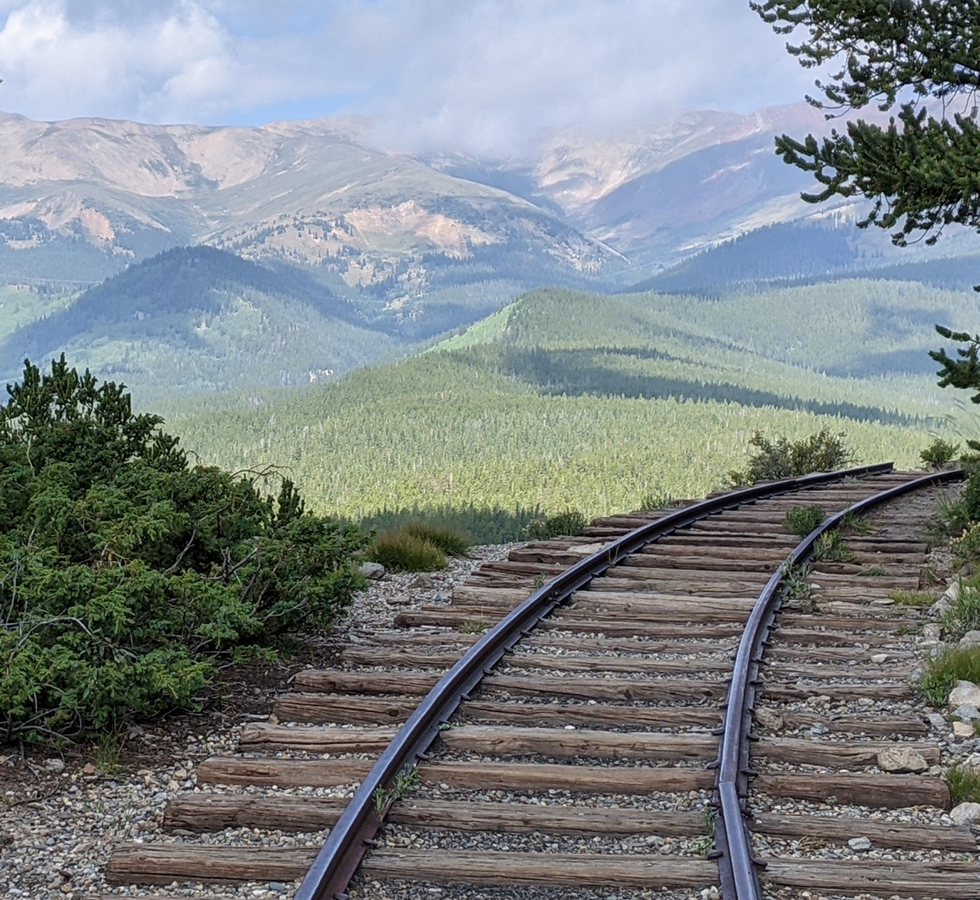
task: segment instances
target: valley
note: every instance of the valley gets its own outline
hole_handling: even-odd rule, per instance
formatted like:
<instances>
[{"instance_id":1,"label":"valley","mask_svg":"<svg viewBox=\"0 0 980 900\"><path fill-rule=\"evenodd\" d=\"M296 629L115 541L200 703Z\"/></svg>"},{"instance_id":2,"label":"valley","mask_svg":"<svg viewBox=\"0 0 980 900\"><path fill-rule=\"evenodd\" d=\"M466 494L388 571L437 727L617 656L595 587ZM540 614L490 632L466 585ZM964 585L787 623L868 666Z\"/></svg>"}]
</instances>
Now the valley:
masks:
<instances>
[{"instance_id":1,"label":"valley","mask_svg":"<svg viewBox=\"0 0 980 900\"><path fill-rule=\"evenodd\" d=\"M929 351L939 347L934 324L976 331L980 241L969 231L951 229L937 247L892 248L883 235L855 228L856 206L810 207L798 199L807 179L770 153L774 133L826 126L804 103L746 115L690 110L627 133L597 136L571 130L543 134L527 159L479 160L453 154L406 157L375 146L369 120L321 120L245 128L150 126L102 120L41 123L0 115L0 146L10 163L0 175L0 376L16 381L25 357L39 363L65 353L71 364L128 386L138 408L160 412L196 458L237 471L282 471L295 480L318 511L376 523L407 514L449 518L487 540L512 539L533 516L575 507L592 516L635 507L652 498L696 496L718 487L742 461L755 431L794 438L823 429L843 434L862 462L889 458L909 467L936 434L970 434L970 416L957 413L957 397L937 389Z\"/></svg>"},{"instance_id":2,"label":"valley","mask_svg":"<svg viewBox=\"0 0 980 900\"><path fill-rule=\"evenodd\" d=\"M408 359L385 366L361 368L337 382L298 390L228 395L161 405L170 427L205 460L236 470L281 466L321 511L378 523L409 514L452 520L484 540L512 540L531 517L572 508L592 514L637 508L658 499L700 496L720 486L730 470L741 466L754 431L796 439L824 428L841 433L861 461L890 459L910 467L937 433L945 433L954 398L938 390L931 375L904 373L904 357L922 355L935 343L926 330L910 328L864 342L879 325L873 315L876 298L855 304L854 283L842 282L825 306L823 322L787 313L755 348L753 330L769 320L764 298L756 298L756 319L743 315L744 297L724 302L662 296L608 297L556 289L536 291L460 335ZM956 295L947 295L937 314L952 313ZM798 363L811 357L839 375ZM807 306L809 288L799 288L798 306ZM843 328L855 335L848 343L834 339ZM857 330L864 313L868 335Z\"/></svg>"}]
</instances>

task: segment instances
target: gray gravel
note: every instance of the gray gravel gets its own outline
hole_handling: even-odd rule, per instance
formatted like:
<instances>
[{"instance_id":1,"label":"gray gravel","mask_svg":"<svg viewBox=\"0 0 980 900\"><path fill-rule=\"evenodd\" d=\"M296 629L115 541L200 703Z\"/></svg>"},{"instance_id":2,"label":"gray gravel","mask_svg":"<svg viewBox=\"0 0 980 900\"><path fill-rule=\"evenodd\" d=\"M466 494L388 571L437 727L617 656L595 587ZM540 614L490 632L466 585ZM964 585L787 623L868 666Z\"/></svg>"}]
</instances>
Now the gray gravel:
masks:
<instances>
[{"instance_id":1,"label":"gray gravel","mask_svg":"<svg viewBox=\"0 0 980 900\"><path fill-rule=\"evenodd\" d=\"M257 835L247 829L233 829L206 836L174 836L161 832L163 810L168 800L180 793L197 791L193 767L209 755L233 753L244 722L229 722L218 714L200 722L194 731L186 734L186 720L176 720L169 738L174 741L173 762L158 767L116 771L109 775L97 772L93 761L64 759L59 755L32 761L37 771L37 780L22 782L3 777L24 765L17 754L0 755L0 779L6 784L0 799L0 898L43 900L87 900L100 895L189 898L197 900L276 900L293 895L296 884L252 883L235 886L174 885L149 888L114 888L104 882L103 871L113 845L124 842L182 842L246 846L321 847L324 834L286 835L274 832ZM372 583L359 597L334 638L321 642L325 652L359 634L393 626L395 615L403 609L448 600L453 586L486 560L504 559L513 545L492 545L473 548L468 559L452 560L448 569L428 576L393 574ZM354 794L351 788L295 790L295 795L346 798ZM253 787L239 792L258 793Z\"/></svg>"}]
</instances>

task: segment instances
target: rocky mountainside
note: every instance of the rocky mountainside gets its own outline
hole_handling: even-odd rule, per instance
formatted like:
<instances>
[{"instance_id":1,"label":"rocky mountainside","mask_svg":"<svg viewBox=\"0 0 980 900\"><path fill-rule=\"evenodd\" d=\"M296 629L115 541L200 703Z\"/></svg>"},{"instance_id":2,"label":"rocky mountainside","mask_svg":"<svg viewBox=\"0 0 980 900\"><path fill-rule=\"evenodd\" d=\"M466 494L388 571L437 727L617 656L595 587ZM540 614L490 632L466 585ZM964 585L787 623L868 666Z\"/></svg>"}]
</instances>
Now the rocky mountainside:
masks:
<instances>
[{"instance_id":1,"label":"rocky mountainside","mask_svg":"<svg viewBox=\"0 0 980 900\"><path fill-rule=\"evenodd\" d=\"M385 151L374 143L372 122L356 118L274 123L263 127L153 126L97 119L45 123L0 113L0 376L30 353L40 358L67 349L98 371L125 375L133 384L178 367L193 390L302 382L328 372L337 373L479 320L534 286L550 285L606 292L640 288L717 291L726 285L836 276L892 263L885 236L853 230L854 209L807 206L798 195L809 186L807 176L781 162L772 151L774 134L820 132L829 127L817 110L801 104L745 114L691 110L617 134L595 135L572 129L542 133L525 157L493 161L445 154L422 158ZM155 260L160 253L204 244L260 265L247 271L231 259L182 252ZM100 288L102 281L146 260L152 264ZM173 285L197 292L171 309ZM678 260L688 260L680 270L660 271ZM915 262L914 251L904 251L900 262Z\"/></svg>"},{"instance_id":2,"label":"rocky mountainside","mask_svg":"<svg viewBox=\"0 0 980 900\"><path fill-rule=\"evenodd\" d=\"M348 120L278 123L260 128L161 127L102 120L40 123L4 114L0 121L0 264L9 281L18 277L57 281L96 281L132 262L173 246L203 243L235 251L245 257L285 261L314 269L332 287L354 293L369 289L397 307L439 286L439 267L459 270L465 262L483 267L483 279L504 269L541 270L565 280L592 280L622 263L617 254L559 218L514 194L442 173L413 158L388 154L364 142L369 123Z\"/></svg>"},{"instance_id":3,"label":"rocky mountainside","mask_svg":"<svg viewBox=\"0 0 980 900\"><path fill-rule=\"evenodd\" d=\"M314 269L331 287L354 294L368 290L397 307L449 284L493 278L599 285L630 280L631 265L668 261L728 236L812 213L797 197L808 182L772 154L772 135L825 130L821 114L802 103L746 115L694 110L613 135L595 135L571 130L543 134L527 158L491 162L451 155L422 159L389 153L372 145L369 120L333 119L271 124L263 127L152 126L96 119L44 123L0 113L0 264L6 277L95 282L128 264L172 246L207 243L256 259L276 259Z\"/></svg>"}]
</instances>

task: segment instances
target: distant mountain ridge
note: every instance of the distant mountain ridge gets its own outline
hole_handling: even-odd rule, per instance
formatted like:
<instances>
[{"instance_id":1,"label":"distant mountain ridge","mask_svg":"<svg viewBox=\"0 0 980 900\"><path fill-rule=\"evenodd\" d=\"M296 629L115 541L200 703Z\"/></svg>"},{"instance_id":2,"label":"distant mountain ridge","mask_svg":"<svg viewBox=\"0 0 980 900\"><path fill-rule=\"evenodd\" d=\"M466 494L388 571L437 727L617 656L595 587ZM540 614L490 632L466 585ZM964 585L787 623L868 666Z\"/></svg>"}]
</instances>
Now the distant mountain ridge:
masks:
<instances>
[{"instance_id":1,"label":"distant mountain ridge","mask_svg":"<svg viewBox=\"0 0 980 900\"><path fill-rule=\"evenodd\" d=\"M148 125L99 119L44 123L0 112L0 368L12 373L24 358L72 351L75 362L161 390L160 371L184 392L303 383L412 348L488 316L530 288L552 286L603 293L646 290L714 295L876 271L875 277L916 280L958 289L969 281L980 247L975 234L945 236L939 247L894 251L883 233L857 231L858 206L812 207L799 198L809 178L774 156L773 134L823 132L829 127L818 110L799 104L744 114L690 109L617 134L597 135L574 129L544 132L525 157L500 161L442 153L420 158L375 147L371 121L358 118L275 123L259 128Z\"/></svg>"},{"instance_id":2,"label":"distant mountain ridge","mask_svg":"<svg viewBox=\"0 0 980 900\"><path fill-rule=\"evenodd\" d=\"M354 295L367 289L403 306L431 290L441 265L465 261L494 271L501 257L520 249L532 273L538 270L557 283L598 286L629 278L630 264L671 260L744 230L809 214L797 196L808 180L773 156L771 139L776 133L825 130L823 116L803 103L744 115L714 111L687 111L615 135L592 135L573 129L544 133L528 157L500 162L438 154L426 159L386 152L371 143L371 122L361 119L326 119L256 127L155 126L96 118L44 123L0 113L0 274L56 279L67 275L52 264L51 244L87 254L85 272L106 275L169 247L205 242L256 259L276 259L311 268L322 279Z\"/></svg>"},{"instance_id":3,"label":"distant mountain ridge","mask_svg":"<svg viewBox=\"0 0 980 900\"><path fill-rule=\"evenodd\" d=\"M461 261L473 267L461 280L484 280L506 265L521 272L542 272L560 281L590 283L623 263L616 253L553 215L515 195L438 172L415 158L384 153L362 141L367 124L349 120L279 123L259 128L211 128L196 126L150 126L101 120L36 123L19 116L0 115L0 275L7 279L68 280L73 273L95 281L169 247L204 243L259 260L276 260L307 268L334 291L403 311L439 284L441 266L451 268L459 282ZM71 265L58 266L58 255L76 257Z\"/></svg>"},{"instance_id":4,"label":"distant mountain ridge","mask_svg":"<svg viewBox=\"0 0 980 900\"><path fill-rule=\"evenodd\" d=\"M134 265L43 317L14 329L0 344L0 375L13 378L25 357L40 361L66 351L74 365L89 367L103 375L139 388L144 398L152 394L199 393L308 383L336 375L398 348L400 340L371 325L349 302L337 297L300 270L280 272L217 249L202 246L173 249Z\"/></svg>"}]
</instances>

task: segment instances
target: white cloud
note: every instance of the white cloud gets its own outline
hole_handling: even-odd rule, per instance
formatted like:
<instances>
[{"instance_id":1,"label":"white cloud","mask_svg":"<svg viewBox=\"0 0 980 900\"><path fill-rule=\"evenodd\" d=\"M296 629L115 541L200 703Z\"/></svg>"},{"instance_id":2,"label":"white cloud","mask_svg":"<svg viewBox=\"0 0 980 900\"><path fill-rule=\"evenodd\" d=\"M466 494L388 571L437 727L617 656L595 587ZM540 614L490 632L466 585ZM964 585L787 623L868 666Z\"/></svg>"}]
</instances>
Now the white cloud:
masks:
<instances>
[{"instance_id":1,"label":"white cloud","mask_svg":"<svg viewBox=\"0 0 980 900\"><path fill-rule=\"evenodd\" d=\"M315 42L298 42L288 35L259 40L233 33L202 3L187 1L153 5L127 2L82 3L65 0L33 0L16 4L0 31L0 76L5 79L0 99L3 108L15 110L38 120L97 115L157 122L188 121L220 121L233 111L346 88L347 80L324 77Z\"/></svg>"},{"instance_id":2,"label":"white cloud","mask_svg":"<svg viewBox=\"0 0 980 900\"><path fill-rule=\"evenodd\" d=\"M420 149L435 146L506 153L517 149L537 127L583 124L599 128L640 121L677 106L693 105L749 111L758 105L800 99L813 80L784 52L783 43L744 3L723 0L363 0L92 0L0 0L0 107L40 119L95 115L156 121L243 121L277 117L277 105L308 101L307 108L325 114L344 104L348 111L376 114L387 122L387 132L399 145Z\"/></svg>"},{"instance_id":3,"label":"white cloud","mask_svg":"<svg viewBox=\"0 0 980 900\"><path fill-rule=\"evenodd\" d=\"M450 0L421 4L431 12L438 8L438 16L425 23L419 15L413 22L407 8L416 5L406 0L388 4L390 10L400 6L408 50L398 84L375 102L395 132L421 143L485 146L489 140L503 153L537 127L586 123L598 128L643 120L678 106L701 105L749 111L758 104L800 99L811 78L786 56L782 41L743 4L724 0L564 0L558 9L550 0L475 0L461 5Z\"/></svg>"}]
</instances>

